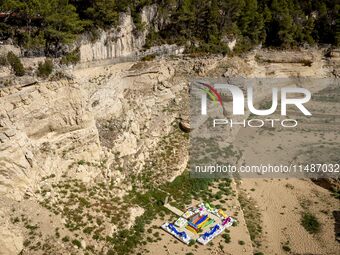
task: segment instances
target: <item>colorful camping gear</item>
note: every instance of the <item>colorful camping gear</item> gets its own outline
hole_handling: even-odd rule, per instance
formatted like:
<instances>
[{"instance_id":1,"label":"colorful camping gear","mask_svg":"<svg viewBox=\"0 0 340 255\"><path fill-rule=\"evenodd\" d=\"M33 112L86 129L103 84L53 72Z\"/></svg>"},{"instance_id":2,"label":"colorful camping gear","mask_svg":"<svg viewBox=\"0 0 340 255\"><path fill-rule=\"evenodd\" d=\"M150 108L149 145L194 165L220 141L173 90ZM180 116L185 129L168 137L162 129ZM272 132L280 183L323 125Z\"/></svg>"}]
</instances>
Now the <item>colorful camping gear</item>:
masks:
<instances>
[{"instance_id":1,"label":"colorful camping gear","mask_svg":"<svg viewBox=\"0 0 340 255\"><path fill-rule=\"evenodd\" d=\"M203 224L201 228L203 229L204 228L215 222L213 219L209 219L208 221Z\"/></svg>"},{"instance_id":2,"label":"colorful camping gear","mask_svg":"<svg viewBox=\"0 0 340 255\"><path fill-rule=\"evenodd\" d=\"M219 225L221 224L216 224L215 226L211 228L211 229L200 236L197 240L199 242L204 245L206 244L216 236L220 234L225 228L226 227Z\"/></svg>"},{"instance_id":3,"label":"colorful camping gear","mask_svg":"<svg viewBox=\"0 0 340 255\"><path fill-rule=\"evenodd\" d=\"M222 223L223 226L228 227L232 226L232 225L235 220L233 218L229 217L227 217Z\"/></svg>"},{"instance_id":4,"label":"colorful camping gear","mask_svg":"<svg viewBox=\"0 0 340 255\"><path fill-rule=\"evenodd\" d=\"M187 229L192 232L192 233L197 234L197 230L190 225L189 224L186 226L186 230Z\"/></svg>"},{"instance_id":5,"label":"colorful camping gear","mask_svg":"<svg viewBox=\"0 0 340 255\"><path fill-rule=\"evenodd\" d=\"M219 209L218 212L218 214L225 218L227 218L228 217L225 212L221 209Z\"/></svg>"},{"instance_id":6,"label":"colorful camping gear","mask_svg":"<svg viewBox=\"0 0 340 255\"><path fill-rule=\"evenodd\" d=\"M162 226L163 229L171 234L181 241L187 244L191 241L191 238L184 232L186 231L178 231L178 229L171 223L167 223L169 222L165 223Z\"/></svg>"},{"instance_id":7,"label":"colorful camping gear","mask_svg":"<svg viewBox=\"0 0 340 255\"><path fill-rule=\"evenodd\" d=\"M206 219L196 226L198 226L198 228L202 228L202 226L209 220L208 216Z\"/></svg>"},{"instance_id":8,"label":"colorful camping gear","mask_svg":"<svg viewBox=\"0 0 340 255\"><path fill-rule=\"evenodd\" d=\"M188 222L188 225L195 229L197 232L198 230L198 229L197 225L193 224L192 222Z\"/></svg>"},{"instance_id":9,"label":"colorful camping gear","mask_svg":"<svg viewBox=\"0 0 340 255\"><path fill-rule=\"evenodd\" d=\"M207 209L211 211L215 210L214 209L213 206L212 208L210 204L206 202L205 204L204 204Z\"/></svg>"},{"instance_id":10,"label":"colorful camping gear","mask_svg":"<svg viewBox=\"0 0 340 255\"><path fill-rule=\"evenodd\" d=\"M187 224L187 220L181 217L179 218L178 218L174 224L175 224L175 226L181 227L180 228L185 226Z\"/></svg>"},{"instance_id":11,"label":"colorful camping gear","mask_svg":"<svg viewBox=\"0 0 340 255\"><path fill-rule=\"evenodd\" d=\"M161 227L166 231L184 243L189 244L193 237L195 241L198 236L197 242L205 245L206 244L215 237L224 231L224 229L231 226L235 220L227 215L224 211L220 209L214 208L208 203L202 203L195 207L189 208L186 212L181 215L174 223L170 223L166 222ZM203 229L204 233L199 235Z\"/></svg>"},{"instance_id":12,"label":"colorful camping gear","mask_svg":"<svg viewBox=\"0 0 340 255\"><path fill-rule=\"evenodd\" d=\"M204 215L199 219L194 223L194 224L198 225L207 219L208 215Z\"/></svg>"}]
</instances>

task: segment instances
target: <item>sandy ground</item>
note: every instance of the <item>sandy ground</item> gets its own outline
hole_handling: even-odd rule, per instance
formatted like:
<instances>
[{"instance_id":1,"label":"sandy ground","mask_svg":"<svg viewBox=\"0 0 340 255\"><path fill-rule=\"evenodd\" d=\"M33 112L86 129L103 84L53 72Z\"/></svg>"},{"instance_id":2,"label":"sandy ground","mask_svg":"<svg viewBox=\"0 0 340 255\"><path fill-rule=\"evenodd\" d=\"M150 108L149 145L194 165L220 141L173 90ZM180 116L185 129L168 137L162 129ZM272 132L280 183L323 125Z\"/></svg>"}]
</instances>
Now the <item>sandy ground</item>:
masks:
<instances>
[{"instance_id":1,"label":"sandy ground","mask_svg":"<svg viewBox=\"0 0 340 255\"><path fill-rule=\"evenodd\" d=\"M243 178L239 189L246 192L249 196L254 199L262 216L263 223L262 250L265 254L288 254L282 249L283 245L289 246L292 254L340 254L340 244L335 240L334 227L335 221L332 212L340 209L340 202L332 196L330 192L316 185L307 178L301 179L290 177L282 179L275 178L271 179L258 175L253 178ZM339 132L339 122L340 118L338 114L340 106L334 99L325 101L315 100L308 105L313 114L312 118L300 120L298 128L292 130L276 129L260 130L252 128L242 128L235 140L234 146L241 150L243 155L242 160L244 165L251 165L261 163L283 164L296 163L306 164L311 163L330 163L338 160L340 139ZM301 225L301 216L303 212L309 212L315 215L321 224L321 231L313 235L308 233ZM298 114L295 110L289 113L290 118L297 118ZM325 90L317 95L326 95Z\"/></svg>"},{"instance_id":2,"label":"sandy ground","mask_svg":"<svg viewBox=\"0 0 340 255\"><path fill-rule=\"evenodd\" d=\"M246 191L256 202L259 209L262 215L263 227L262 247L261 250L266 254L287 254L282 248L283 245L288 245L291 249L293 254L339 254L340 250L340 244L335 241L334 228L334 220L331 212L339 207L339 202L332 198L327 190L317 186L308 180L294 179L281 180L277 179L272 180L262 179L244 179L241 185L241 189ZM321 232L314 235L309 234L300 224L301 217L301 213L307 210L310 211L318 218L322 225ZM256 189L252 192L250 189Z\"/></svg>"}]
</instances>

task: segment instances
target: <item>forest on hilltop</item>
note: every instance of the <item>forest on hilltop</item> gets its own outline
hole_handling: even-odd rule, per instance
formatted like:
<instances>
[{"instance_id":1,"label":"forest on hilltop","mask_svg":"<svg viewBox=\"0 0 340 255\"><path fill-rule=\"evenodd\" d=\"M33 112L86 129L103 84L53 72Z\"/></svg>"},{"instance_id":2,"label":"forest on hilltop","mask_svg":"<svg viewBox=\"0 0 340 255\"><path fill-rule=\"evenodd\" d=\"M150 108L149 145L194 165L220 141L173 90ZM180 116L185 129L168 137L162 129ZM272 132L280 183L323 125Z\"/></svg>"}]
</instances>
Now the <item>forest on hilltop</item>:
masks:
<instances>
[{"instance_id":1,"label":"forest on hilltop","mask_svg":"<svg viewBox=\"0 0 340 255\"><path fill-rule=\"evenodd\" d=\"M72 43L83 31L92 31L95 36L99 28L107 28L117 26L120 12L130 12L136 25L136 32L146 29L141 20L141 10L145 5L157 4L160 18L166 20L164 26L157 32L151 29L147 42L147 47L163 43L170 43L185 44L189 50L218 53L227 53L228 49L223 41L228 38L238 38L236 50L242 52L260 44L266 47L273 47L288 48L305 45L322 44L340 45L340 40L340 4L333 0L207 0L0 0L0 40L12 39L18 45L27 49L44 49L46 55L53 55L53 50L60 45Z\"/></svg>"}]
</instances>

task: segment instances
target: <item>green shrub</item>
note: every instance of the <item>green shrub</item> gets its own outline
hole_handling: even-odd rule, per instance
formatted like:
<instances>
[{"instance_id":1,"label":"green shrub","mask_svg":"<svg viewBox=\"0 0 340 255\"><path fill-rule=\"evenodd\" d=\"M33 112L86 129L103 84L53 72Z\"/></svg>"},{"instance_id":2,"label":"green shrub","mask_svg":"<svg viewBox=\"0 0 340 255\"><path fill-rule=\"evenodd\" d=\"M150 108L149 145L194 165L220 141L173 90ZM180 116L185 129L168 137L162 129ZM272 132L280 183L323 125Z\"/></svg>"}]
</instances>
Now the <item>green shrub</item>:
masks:
<instances>
[{"instance_id":1,"label":"green shrub","mask_svg":"<svg viewBox=\"0 0 340 255\"><path fill-rule=\"evenodd\" d=\"M150 61L154 60L156 56L154 55L147 55L143 57L142 56L141 61Z\"/></svg>"},{"instance_id":2,"label":"green shrub","mask_svg":"<svg viewBox=\"0 0 340 255\"><path fill-rule=\"evenodd\" d=\"M24 68L19 58L12 52L8 52L7 56L7 60L8 62L11 66L16 76L22 76L26 73L25 72Z\"/></svg>"},{"instance_id":3,"label":"green shrub","mask_svg":"<svg viewBox=\"0 0 340 255\"><path fill-rule=\"evenodd\" d=\"M79 160L78 163L78 165L84 165L86 163L85 160Z\"/></svg>"},{"instance_id":4,"label":"green shrub","mask_svg":"<svg viewBox=\"0 0 340 255\"><path fill-rule=\"evenodd\" d=\"M69 65L71 64L75 65L76 64L80 61L80 54L79 49L77 49L73 51L69 53L68 53L64 56L63 56L61 60L61 64Z\"/></svg>"},{"instance_id":5,"label":"green shrub","mask_svg":"<svg viewBox=\"0 0 340 255\"><path fill-rule=\"evenodd\" d=\"M142 21L142 17L140 12L134 11L133 10L131 14L136 30L136 31L141 32L145 30L145 26L146 24Z\"/></svg>"},{"instance_id":6,"label":"green shrub","mask_svg":"<svg viewBox=\"0 0 340 255\"><path fill-rule=\"evenodd\" d=\"M144 47L146 49L152 48L150 47L157 45L164 44L164 43L161 39L159 35L159 32L158 34L152 26L149 30L149 32L146 38L146 41Z\"/></svg>"},{"instance_id":7,"label":"green shrub","mask_svg":"<svg viewBox=\"0 0 340 255\"><path fill-rule=\"evenodd\" d=\"M100 32L97 28L93 27L89 32L89 39L91 42L92 43L96 42L100 37Z\"/></svg>"},{"instance_id":8,"label":"green shrub","mask_svg":"<svg viewBox=\"0 0 340 255\"><path fill-rule=\"evenodd\" d=\"M189 242L189 246L192 246L196 243L195 240L191 239Z\"/></svg>"},{"instance_id":9,"label":"green shrub","mask_svg":"<svg viewBox=\"0 0 340 255\"><path fill-rule=\"evenodd\" d=\"M310 213L303 213L301 220L301 224L310 234L314 234L320 231L320 228L321 226L318 220L315 216Z\"/></svg>"},{"instance_id":10,"label":"green shrub","mask_svg":"<svg viewBox=\"0 0 340 255\"><path fill-rule=\"evenodd\" d=\"M79 240L75 239L72 241L72 244L76 245L79 249L81 246L81 242Z\"/></svg>"},{"instance_id":11,"label":"green shrub","mask_svg":"<svg viewBox=\"0 0 340 255\"><path fill-rule=\"evenodd\" d=\"M4 66L8 65L8 62L6 57L2 55L0 57L0 66Z\"/></svg>"},{"instance_id":12,"label":"green shrub","mask_svg":"<svg viewBox=\"0 0 340 255\"><path fill-rule=\"evenodd\" d=\"M252 42L247 38L242 37L242 38L239 39L234 49L234 51L236 54L240 54L248 51L251 50L251 49L253 46Z\"/></svg>"},{"instance_id":13,"label":"green shrub","mask_svg":"<svg viewBox=\"0 0 340 255\"><path fill-rule=\"evenodd\" d=\"M39 62L37 74L40 77L46 78L47 77L52 73L53 69L53 64L52 60L48 59L47 59L43 62Z\"/></svg>"},{"instance_id":14,"label":"green shrub","mask_svg":"<svg viewBox=\"0 0 340 255\"><path fill-rule=\"evenodd\" d=\"M46 45L46 41L44 37L44 33L42 31L38 31L34 33L32 33L24 32L23 34L24 48L29 49L35 50L44 49L45 45Z\"/></svg>"},{"instance_id":15,"label":"green shrub","mask_svg":"<svg viewBox=\"0 0 340 255\"><path fill-rule=\"evenodd\" d=\"M332 192L332 197L333 195L336 199L340 199L340 190L336 190Z\"/></svg>"},{"instance_id":16,"label":"green shrub","mask_svg":"<svg viewBox=\"0 0 340 255\"><path fill-rule=\"evenodd\" d=\"M223 192L222 191L218 191L215 195L215 199L217 199L217 200L222 198Z\"/></svg>"},{"instance_id":17,"label":"green shrub","mask_svg":"<svg viewBox=\"0 0 340 255\"><path fill-rule=\"evenodd\" d=\"M87 234L91 234L94 228L92 227L86 227L83 231L83 233Z\"/></svg>"},{"instance_id":18,"label":"green shrub","mask_svg":"<svg viewBox=\"0 0 340 255\"><path fill-rule=\"evenodd\" d=\"M283 245L282 248L284 251L289 252L291 251L291 248L287 245Z\"/></svg>"},{"instance_id":19,"label":"green shrub","mask_svg":"<svg viewBox=\"0 0 340 255\"><path fill-rule=\"evenodd\" d=\"M230 243L231 239L229 234L225 233L223 235L222 233L223 240L224 238L225 243Z\"/></svg>"},{"instance_id":20,"label":"green shrub","mask_svg":"<svg viewBox=\"0 0 340 255\"><path fill-rule=\"evenodd\" d=\"M115 252L111 249L109 249L106 254L107 255L115 255Z\"/></svg>"},{"instance_id":21,"label":"green shrub","mask_svg":"<svg viewBox=\"0 0 340 255\"><path fill-rule=\"evenodd\" d=\"M242 240L240 240L238 241L239 245L244 245L246 243Z\"/></svg>"},{"instance_id":22,"label":"green shrub","mask_svg":"<svg viewBox=\"0 0 340 255\"><path fill-rule=\"evenodd\" d=\"M70 239L69 236L66 236L62 238L62 241L65 242L69 242Z\"/></svg>"},{"instance_id":23,"label":"green shrub","mask_svg":"<svg viewBox=\"0 0 340 255\"><path fill-rule=\"evenodd\" d=\"M31 241L27 240L26 239L23 243L24 246L27 247L31 244Z\"/></svg>"}]
</instances>

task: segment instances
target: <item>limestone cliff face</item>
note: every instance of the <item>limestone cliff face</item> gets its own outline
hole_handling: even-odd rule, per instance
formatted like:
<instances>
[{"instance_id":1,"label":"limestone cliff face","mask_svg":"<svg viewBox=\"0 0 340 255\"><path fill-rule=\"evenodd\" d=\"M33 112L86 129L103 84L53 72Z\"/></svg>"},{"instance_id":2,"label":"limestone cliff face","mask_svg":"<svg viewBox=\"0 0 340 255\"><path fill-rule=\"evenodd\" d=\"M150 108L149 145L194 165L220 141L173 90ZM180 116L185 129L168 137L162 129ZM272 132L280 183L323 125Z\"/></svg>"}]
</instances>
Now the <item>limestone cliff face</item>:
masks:
<instances>
[{"instance_id":1,"label":"limestone cliff face","mask_svg":"<svg viewBox=\"0 0 340 255\"><path fill-rule=\"evenodd\" d=\"M158 138L168 133L177 113L163 113L183 85L170 86L168 80L174 76L174 69L165 65L161 67L157 65L135 69L130 69L133 63L119 65L103 70L98 73L94 70L81 70L75 73L76 77L74 81L61 81L44 83L26 87L11 87L0 90L0 195L18 200L22 198L24 194L31 195L43 184L44 179L52 175L57 178L63 174L68 173L89 181L104 173L118 182L125 177L117 169L127 168L138 171L142 168L144 161L148 156L148 152L157 142ZM105 158L105 164L98 167Z\"/></svg>"},{"instance_id":2,"label":"limestone cliff face","mask_svg":"<svg viewBox=\"0 0 340 255\"><path fill-rule=\"evenodd\" d=\"M1 91L0 109L0 193L18 199L26 192L32 192L35 188L36 183L42 178L52 174L57 175L70 163L64 160L63 155L73 148L75 157L90 157L98 160L100 155L98 135L93 116L87 104L85 94L77 84L73 84L66 81L60 81L23 88L12 88Z\"/></svg>"},{"instance_id":3,"label":"limestone cliff face","mask_svg":"<svg viewBox=\"0 0 340 255\"><path fill-rule=\"evenodd\" d=\"M80 55L81 57L80 62L86 62L96 60L101 60L136 55L140 49L144 46L147 35L150 27L156 24L157 9L156 5L144 7L141 13L142 23L144 26L144 31L137 31L130 14L122 13L120 16L119 26L106 31L100 31L100 37L96 42L92 42L85 38L80 42Z\"/></svg>"},{"instance_id":4,"label":"limestone cliff face","mask_svg":"<svg viewBox=\"0 0 340 255\"><path fill-rule=\"evenodd\" d=\"M0 194L15 199L21 199L24 194L32 195L35 190L41 186L41 179L53 175L57 177L68 172L87 180L92 180L102 173L118 183L124 179L124 172L116 169L131 169L140 172L150 152L162 135L167 134L172 123L180 111L166 111L170 107L178 107L180 91L184 89L186 80L175 74L175 69L179 72L195 72L202 75L210 75L201 70L217 69L218 63L223 66L225 60L188 60L175 63L168 62L136 63L128 63L105 67L74 70L74 80L64 80L23 87L8 87L0 90ZM327 73L321 61L314 61L322 55L304 57L302 63L287 64L277 63L281 60L260 52L256 57L252 56L247 63L233 60L229 65L226 76L243 72L247 77L278 75L283 76L306 76L310 75L322 77ZM290 62L302 62L293 58Z\"/></svg>"},{"instance_id":5,"label":"limestone cliff face","mask_svg":"<svg viewBox=\"0 0 340 255\"><path fill-rule=\"evenodd\" d=\"M9 216L12 204L21 203L26 196L39 201L39 196L34 192L48 190L51 195L55 189L49 180L57 181L62 178L79 179L86 182L114 183L122 193L129 188L130 183L122 184L128 174L142 172L145 165L157 149L157 144L173 130L181 109L183 90L187 84L184 80L175 77L175 68L164 61L151 63L126 63L105 67L75 70L73 80L64 80L47 82L24 87L14 86L0 89L0 248L0 254L18 254L23 248L23 236L21 230L16 229ZM187 152L183 152L174 169L170 169L171 176L181 172L186 168Z\"/></svg>"}]
</instances>

